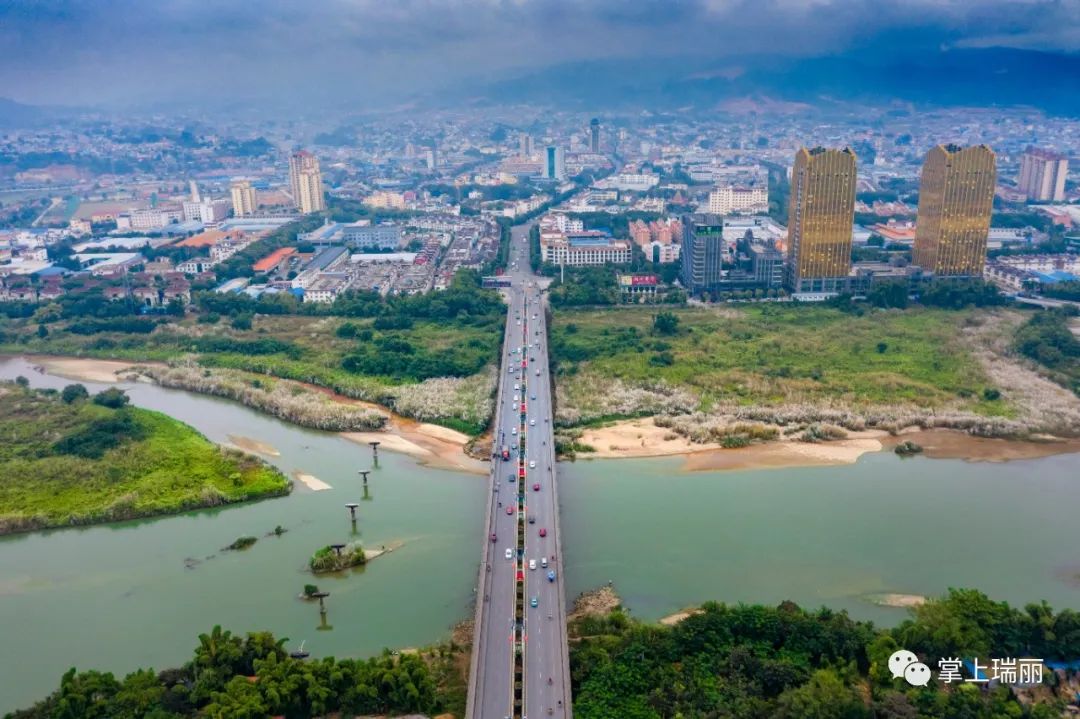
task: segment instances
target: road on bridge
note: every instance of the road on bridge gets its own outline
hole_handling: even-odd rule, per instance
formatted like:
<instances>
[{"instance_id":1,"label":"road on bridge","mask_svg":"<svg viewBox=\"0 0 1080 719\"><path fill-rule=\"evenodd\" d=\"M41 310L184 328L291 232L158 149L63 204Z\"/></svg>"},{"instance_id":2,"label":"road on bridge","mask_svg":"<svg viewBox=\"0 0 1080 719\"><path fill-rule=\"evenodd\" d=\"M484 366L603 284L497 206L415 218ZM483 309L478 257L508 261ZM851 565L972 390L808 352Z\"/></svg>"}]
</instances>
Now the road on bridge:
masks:
<instances>
[{"instance_id":1,"label":"road on bridge","mask_svg":"<svg viewBox=\"0 0 1080 719\"><path fill-rule=\"evenodd\" d=\"M468 716L472 719L571 717L571 704L557 482L552 427L553 417L544 302L528 260L528 224L513 228L508 271L513 286L505 292L509 307L502 355L493 442L494 448L484 543L477 590L477 609L469 683Z\"/></svg>"}]
</instances>

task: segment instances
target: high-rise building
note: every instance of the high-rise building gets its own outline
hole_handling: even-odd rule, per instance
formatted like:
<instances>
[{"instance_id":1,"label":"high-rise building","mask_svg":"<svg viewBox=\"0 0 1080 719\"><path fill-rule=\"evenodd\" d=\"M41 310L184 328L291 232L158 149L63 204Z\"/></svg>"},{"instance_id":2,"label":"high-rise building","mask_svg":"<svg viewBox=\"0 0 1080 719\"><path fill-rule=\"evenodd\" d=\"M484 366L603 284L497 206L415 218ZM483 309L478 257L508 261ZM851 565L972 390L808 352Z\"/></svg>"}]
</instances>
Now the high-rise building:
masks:
<instances>
[{"instance_id":1,"label":"high-rise building","mask_svg":"<svg viewBox=\"0 0 1080 719\"><path fill-rule=\"evenodd\" d=\"M325 210L325 203L322 188L321 172L318 158L306 151L298 151L290 156L289 164L290 186L295 204L302 214Z\"/></svg>"},{"instance_id":2,"label":"high-rise building","mask_svg":"<svg viewBox=\"0 0 1080 719\"><path fill-rule=\"evenodd\" d=\"M550 179L561 181L566 179L564 151L561 146L552 145L546 147L545 164L545 176Z\"/></svg>"},{"instance_id":3,"label":"high-rise building","mask_svg":"<svg viewBox=\"0 0 1080 719\"><path fill-rule=\"evenodd\" d=\"M600 151L600 124L598 118L593 118L590 122L590 152L597 155Z\"/></svg>"},{"instance_id":4,"label":"high-rise building","mask_svg":"<svg viewBox=\"0 0 1080 719\"><path fill-rule=\"evenodd\" d=\"M520 134L519 141L519 153L522 158L529 158L533 155L532 139L531 135L524 132Z\"/></svg>"},{"instance_id":5,"label":"high-rise building","mask_svg":"<svg viewBox=\"0 0 1080 719\"><path fill-rule=\"evenodd\" d=\"M201 203L201 195L196 181L193 179L189 180L190 198L191 202L197 203Z\"/></svg>"},{"instance_id":6,"label":"high-rise building","mask_svg":"<svg viewBox=\"0 0 1080 719\"><path fill-rule=\"evenodd\" d=\"M995 155L987 145L980 145L963 148L951 144L936 146L929 151L922 170L913 257L913 263L938 276L981 276L985 261L996 179Z\"/></svg>"},{"instance_id":7,"label":"high-rise building","mask_svg":"<svg viewBox=\"0 0 1080 719\"><path fill-rule=\"evenodd\" d=\"M1065 182L1068 169L1068 160L1064 155L1048 150L1030 147L1022 154L1018 187L1030 200L1044 202L1061 202L1065 200Z\"/></svg>"},{"instance_id":8,"label":"high-rise building","mask_svg":"<svg viewBox=\"0 0 1080 719\"><path fill-rule=\"evenodd\" d=\"M321 173L317 170L304 170L299 173L298 180L299 195L297 203L301 214L308 214L325 210L325 201L321 177Z\"/></svg>"},{"instance_id":9,"label":"high-rise building","mask_svg":"<svg viewBox=\"0 0 1080 719\"><path fill-rule=\"evenodd\" d=\"M724 244L722 218L713 214L693 214L684 216L682 223L683 234L680 279L687 291L693 293L709 290L720 283L722 276L722 264Z\"/></svg>"},{"instance_id":10,"label":"high-rise building","mask_svg":"<svg viewBox=\"0 0 1080 719\"><path fill-rule=\"evenodd\" d=\"M787 282L789 289L797 293L837 293L846 289L847 277L850 272L856 178L856 155L850 148L830 149L819 147L808 149L804 147L797 152L791 178L787 251L788 255Z\"/></svg>"},{"instance_id":11,"label":"high-rise building","mask_svg":"<svg viewBox=\"0 0 1080 719\"><path fill-rule=\"evenodd\" d=\"M232 183L230 187L230 191L233 210L234 217L246 217L252 215L256 212L257 205L256 191L249 180L240 180Z\"/></svg>"}]
</instances>

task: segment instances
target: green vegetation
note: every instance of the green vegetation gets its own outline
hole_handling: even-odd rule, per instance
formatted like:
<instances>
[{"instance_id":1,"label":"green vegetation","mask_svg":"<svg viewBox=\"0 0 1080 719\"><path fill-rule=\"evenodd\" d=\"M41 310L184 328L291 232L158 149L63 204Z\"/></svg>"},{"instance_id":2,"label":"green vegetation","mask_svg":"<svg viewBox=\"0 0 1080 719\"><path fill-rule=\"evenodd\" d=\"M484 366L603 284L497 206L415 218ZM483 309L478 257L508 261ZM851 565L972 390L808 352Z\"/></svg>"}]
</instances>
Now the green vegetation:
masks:
<instances>
[{"instance_id":1,"label":"green vegetation","mask_svg":"<svg viewBox=\"0 0 1080 719\"><path fill-rule=\"evenodd\" d=\"M959 334L962 326L974 317L972 311L954 312L914 308L901 312L868 309L859 317L825 306L762 304L736 308L674 308L660 313L644 308L628 308L617 311L564 311L556 313L551 332L550 349L561 383L573 383L575 376L619 380L629 383L660 382L692 392L706 408L717 401L762 406L805 401L838 400L859 406L906 403L922 407L939 407L958 400L974 408L984 401L980 393L987 384Z\"/></svg>"},{"instance_id":2,"label":"green vegetation","mask_svg":"<svg viewBox=\"0 0 1080 719\"><path fill-rule=\"evenodd\" d=\"M328 545L316 551L309 560L309 566L314 574L340 571L365 564L367 560L364 550L359 543L349 543L337 549Z\"/></svg>"},{"instance_id":3,"label":"green vegetation","mask_svg":"<svg viewBox=\"0 0 1080 719\"><path fill-rule=\"evenodd\" d=\"M1018 352L1034 361L1046 370L1055 381L1080 395L1080 339L1069 329L1069 319L1077 314L1074 308L1071 312L1059 309L1038 311L1016 333L1015 346Z\"/></svg>"},{"instance_id":4,"label":"green vegetation","mask_svg":"<svg viewBox=\"0 0 1080 719\"><path fill-rule=\"evenodd\" d=\"M373 292L348 293L330 307L315 307L278 296L265 300L208 292L195 297L201 313L198 317L149 319L126 316L87 319L77 312L114 312L118 305L96 297L82 304L68 297L69 305L35 310L50 319L47 337L36 334L37 322L16 306L9 307L14 318L0 322L0 352L49 354L137 360L174 361L186 355L203 367L239 370L263 377L227 377L227 387L209 377L173 371L174 386L226 396L272 412L285 419L324 429L358 429L338 423L320 424L319 412L273 411L283 403L261 397L273 391L269 376L319 385L349 397L381 403L404 412L417 403L397 401L425 379L466 378L476 386L488 386L487 371L498 359L506 308L495 291L481 289L478 273L460 271L446 291L418 295L383 298ZM483 430L491 416L486 404L451 400L423 414L422 420L446 424L473 434ZM66 332L74 324L85 328L90 322L95 332ZM263 382L268 386L252 388L239 386L247 382Z\"/></svg>"},{"instance_id":5,"label":"green vegetation","mask_svg":"<svg viewBox=\"0 0 1080 719\"><path fill-rule=\"evenodd\" d=\"M257 538L252 536L241 536L222 550L225 551L235 551L248 549L257 542Z\"/></svg>"},{"instance_id":6,"label":"green vegetation","mask_svg":"<svg viewBox=\"0 0 1080 719\"><path fill-rule=\"evenodd\" d=\"M108 390L87 401L79 390L64 390L70 402L57 392L30 390L18 384L0 384L0 484L0 534L45 528L107 522L176 512L289 493L290 483L279 471L249 456L219 448L191 428L160 413L127 406L127 398L118 390Z\"/></svg>"},{"instance_id":7,"label":"green vegetation","mask_svg":"<svg viewBox=\"0 0 1080 719\"><path fill-rule=\"evenodd\" d=\"M463 712L462 682L454 670L455 646L441 646L424 654L391 654L388 650L371 659L293 659L284 647L288 639L277 639L268 632L249 633L244 639L215 627L211 633L201 635L192 659L180 668L161 671L139 670L118 681L111 673L71 670L62 677L59 690L33 707L7 715L9 719L31 719L149 717L161 718L204 717L211 719L261 719L273 715L294 719L342 714L346 716L425 714L432 716L442 711Z\"/></svg>"},{"instance_id":8,"label":"green vegetation","mask_svg":"<svg viewBox=\"0 0 1080 719\"><path fill-rule=\"evenodd\" d=\"M1080 301L1080 281L1066 281L1042 286L1041 291L1044 296L1055 299L1074 301Z\"/></svg>"},{"instance_id":9,"label":"green vegetation","mask_svg":"<svg viewBox=\"0 0 1080 719\"><path fill-rule=\"evenodd\" d=\"M975 657L988 666L990 657L1034 657L1071 660L1080 654L1080 613L1067 609L1055 614L1044 602L1017 610L973 590L951 590L947 596L915 608L912 618L894 629L884 631L824 608L810 613L787 601L777 607L709 604L672 627L642 624L618 609L606 616L587 616L572 624L571 663L575 716L585 719L660 719L664 717L702 717L808 719L957 719L996 719L1003 717L1048 719L1061 716L1066 704L1075 697L1076 686L1049 672L1039 691L1021 690L1022 698L1009 687L939 682L937 660L942 657ZM935 677L927 687L915 687L892 677L887 664L888 657L902 646L929 665Z\"/></svg>"}]
</instances>

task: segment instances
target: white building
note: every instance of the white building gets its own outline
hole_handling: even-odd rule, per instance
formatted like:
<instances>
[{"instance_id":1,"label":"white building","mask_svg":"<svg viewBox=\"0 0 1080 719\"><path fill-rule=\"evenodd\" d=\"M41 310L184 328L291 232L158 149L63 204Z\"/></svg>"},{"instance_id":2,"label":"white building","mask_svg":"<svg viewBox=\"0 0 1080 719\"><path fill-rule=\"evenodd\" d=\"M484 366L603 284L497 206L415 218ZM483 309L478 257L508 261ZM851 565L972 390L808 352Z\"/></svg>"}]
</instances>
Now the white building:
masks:
<instances>
[{"instance_id":1,"label":"white building","mask_svg":"<svg viewBox=\"0 0 1080 719\"><path fill-rule=\"evenodd\" d=\"M765 187L739 187L730 185L723 187L718 187L709 193L706 211L711 214L725 215L734 214L750 214L768 211L768 193Z\"/></svg>"},{"instance_id":2,"label":"white building","mask_svg":"<svg viewBox=\"0 0 1080 719\"><path fill-rule=\"evenodd\" d=\"M625 191L636 191L643 192L659 185L659 175L652 173L618 173L608 178L603 182L605 186L613 189Z\"/></svg>"},{"instance_id":3,"label":"white building","mask_svg":"<svg viewBox=\"0 0 1080 719\"><path fill-rule=\"evenodd\" d=\"M646 259L664 264L678 262L681 255L681 245L673 243L666 244L654 241L642 246Z\"/></svg>"},{"instance_id":4,"label":"white building","mask_svg":"<svg viewBox=\"0 0 1080 719\"><path fill-rule=\"evenodd\" d=\"M118 229L130 229L134 231L158 230L169 224L182 222L183 218L183 210L175 209L139 209L131 212L127 217L127 228L120 228L120 218L118 218Z\"/></svg>"},{"instance_id":5,"label":"white building","mask_svg":"<svg viewBox=\"0 0 1080 719\"><path fill-rule=\"evenodd\" d=\"M590 233L566 234L559 232L542 233L540 238L542 261L552 264L573 266L600 265L607 263L622 264L632 262L632 251L630 242L623 240L617 240L600 233Z\"/></svg>"},{"instance_id":6,"label":"white building","mask_svg":"<svg viewBox=\"0 0 1080 719\"><path fill-rule=\"evenodd\" d=\"M322 275L307 287L304 292L303 302L332 303L340 294L348 289L351 281L346 273L327 273Z\"/></svg>"},{"instance_id":7,"label":"white building","mask_svg":"<svg viewBox=\"0 0 1080 719\"><path fill-rule=\"evenodd\" d=\"M550 222L550 226L555 228L564 233L571 232L580 232L584 231L584 226L583 221L579 219L571 218L567 215L562 213L553 213L545 217L545 224Z\"/></svg>"},{"instance_id":8,"label":"white building","mask_svg":"<svg viewBox=\"0 0 1080 719\"><path fill-rule=\"evenodd\" d=\"M1068 169L1068 159L1063 155L1052 151L1029 147L1022 156L1018 183L1019 189L1030 200L1044 202L1061 202L1065 200L1065 182Z\"/></svg>"},{"instance_id":9,"label":"white building","mask_svg":"<svg viewBox=\"0 0 1080 719\"><path fill-rule=\"evenodd\" d=\"M248 180L240 180L232 183L230 187L230 192L233 210L233 215L238 218L250 216L255 214L257 210L257 197L255 189Z\"/></svg>"},{"instance_id":10,"label":"white building","mask_svg":"<svg viewBox=\"0 0 1080 719\"><path fill-rule=\"evenodd\" d=\"M183 218L185 222L200 222L205 225L215 225L227 218L231 204L229 200L221 199L213 200L203 199L199 201L187 201L183 203Z\"/></svg>"}]
</instances>

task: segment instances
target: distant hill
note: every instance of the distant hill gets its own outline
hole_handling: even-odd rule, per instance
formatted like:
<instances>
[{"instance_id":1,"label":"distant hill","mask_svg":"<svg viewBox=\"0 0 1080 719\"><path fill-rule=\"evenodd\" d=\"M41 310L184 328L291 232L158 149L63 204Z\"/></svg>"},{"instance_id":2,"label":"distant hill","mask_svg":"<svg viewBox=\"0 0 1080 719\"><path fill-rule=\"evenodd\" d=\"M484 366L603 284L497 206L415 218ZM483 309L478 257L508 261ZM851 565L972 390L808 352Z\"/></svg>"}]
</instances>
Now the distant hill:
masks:
<instances>
[{"instance_id":1,"label":"distant hill","mask_svg":"<svg viewBox=\"0 0 1080 719\"><path fill-rule=\"evenodd\" d=\"M33 125L38 123L45 119L46 114L42 109L35 106L23 104L7 98L0 97L0 127L13 127Z\"/></svg>"},{"instance_id":2,"label":"distant hill","mask_svg":"<svg viewBox=\"0 0 1080 719\"><path fill-rule=\"evenodd\" d=\"M1080 55L997 48L908 53L861 53L804 59L757 57L710 61L697 58L653 60L603 60L560 65L490 84L479 94L495 103L540 102L583 108L621 108L672 109L691 106L707 110L726 100L751 97L769 98L774 101L816 104L831 102L888 102L897 100L932 106L1000 106L1029 105L1053 114L1080 116Z\"/></svg>"}]
</instances>

